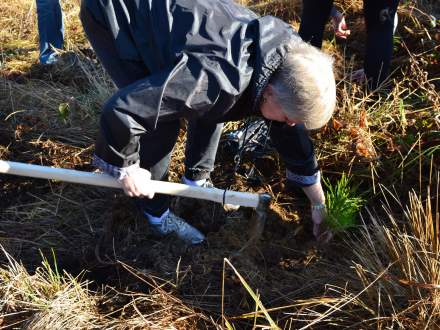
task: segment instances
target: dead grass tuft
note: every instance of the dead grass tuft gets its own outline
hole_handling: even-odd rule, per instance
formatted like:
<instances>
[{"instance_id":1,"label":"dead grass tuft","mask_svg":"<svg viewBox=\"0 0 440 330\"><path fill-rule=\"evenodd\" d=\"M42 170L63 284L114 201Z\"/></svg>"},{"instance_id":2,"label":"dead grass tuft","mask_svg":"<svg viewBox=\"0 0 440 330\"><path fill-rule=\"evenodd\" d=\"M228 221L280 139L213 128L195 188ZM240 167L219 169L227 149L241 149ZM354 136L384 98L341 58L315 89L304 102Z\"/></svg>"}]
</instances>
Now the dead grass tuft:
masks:
<instances>
[{"instance_id":1,"label":"dead grass tuft","mask_svg":"<svg viewBox=\"0 0 440 330\"><path fill-rule=\"evenodd\" d=\"M410 195L410 200L403 217L396 216L385 200L384 205L389 219L381 219L370 212L368 224L364 219L364 223L356 234L348 236L344 243L347 253L341 257L338 273L339 278L335 282L326 284L325 294L310 301L306 308L288 315L295 320L303 322L303 329L317 326L322 327L331 326L362 328L397 328L404 329L437 328L440 323L440 298L439 223L438 197L432 198L428 195L424 202L413 191ZM317 278L324 282L337 275L331 272L336 270L331 268L323 271L322 277ZM432 208L432 202L437 203L437 209Z\"/></svg>"},{"instance_id":2,"label":"dead grass tuft","mask_svg":"<svg viewBox=\"0 0 440 330\"><path fill-rule=\"evenodd\" d=\"M151 287L151 293L120 293L113 290L94 292L89 289L91 282L82 279L82 275L74 277L66 272L60 273L54 260L55 265L51 265L47 259L43 258L42 266L38 267L32 275L10 255L2 247L2 251L9 263L0 268L0 310L2 314L1 323L25 329L161 329L183 329L194 328L203 321L207 324L212 323L210 319L188 307L182 301L163 288L168 282L157 283L159 279L141 273L126 264L122 264L124 269ZM112 302L112 308L109 312L107 305Z\"/></svg>"},{"instance_id":3,"label":"dead grass tuft","mask_svg":"<svg viewBox=\"0 0 440 330\"><path fill-rule=\"evenodd\" d=\"M97 313L95 298L88 289L88 281L81 282L80 278L75 278L66 273L60 274L57 268L52 268L48 261L44 259L42 265L36 269L34 274L30 275L24 266L16 261L2 247L2 251L8 260L8 264L0 269L0 290L2 298L0 302L4 322L9 325L21 326L27 329L42 329L53 328L57 329L90 328L96 328L100 323L100 319Z\"/></svg>"}]
</instances>

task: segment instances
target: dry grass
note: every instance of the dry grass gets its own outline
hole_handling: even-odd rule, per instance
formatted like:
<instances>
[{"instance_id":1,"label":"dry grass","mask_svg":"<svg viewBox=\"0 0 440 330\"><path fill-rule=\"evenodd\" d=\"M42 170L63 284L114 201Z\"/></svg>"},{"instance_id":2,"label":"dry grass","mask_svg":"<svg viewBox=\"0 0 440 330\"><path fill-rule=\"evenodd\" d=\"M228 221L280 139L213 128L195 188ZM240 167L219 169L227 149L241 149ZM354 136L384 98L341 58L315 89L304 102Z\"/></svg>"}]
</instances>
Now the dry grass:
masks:
<instances>
[{"instance_id":1,"label":"dry grass","mask_svg":"<svg viewBox=\"0 0 440 330\"><path fill-rule=\"evenodd\" d=\"M394 214L385 203L388 219L381 219L370 214L368 224L364 223L356 234L347 238L344 244L353 251L344 256L339 266L341 277L345 282L343 286L328 283L324 297L317 297L315 303L308 305L307 310L297 313L292 313L292 317L308 320L303 329L317 325L323 326L328 325L353 328L371 328L432 329L440 327L440 298L439 223L438 197L434 199L428 198L424 203L413 191L410 195L410 201L403 218ZM324 269L321 281L326 281L328 274ZM432 209L432 203L437 204L437 209Z\"/></svg>"},{"instance_id":2,"label":"dry grass","mask_svg":"<svg viewBox=\"0 0 440 330\"><path fill-rule=\"evenodd\" d=\"M68 274L60 274L56 268L52 269L47 260L43 260L43 265L37 269L33 275L29 274L25 267L15 260L2 248L2 251L10 262L0 270L0 283L2 319L4 325L23 326L28 329L42 329L50 326L56 329L67 328L95 328L100 324L98 315L96 311L96 301L87 288L89 283L78 278L75 278Z\"/></svg>"},{"instance_id":3,"label":"dry grass","mask_svg":"<svg viewBox=\"0 0 440 330\"><path fill-rule=\"evenodd\" d=\"M211 323L208 318L183 304L181 300L172 295L153 277L142 274L135 274L136 271L127 265L123 265L129 272L151 287L151 293L147 294L131 292L120 293L113 290L94 292L89 289L90 282L79 277L74 277L67 273L60 273L54 259L55 265L51 265L44 257L42 265L35 270L34 274L29 274L25 267L14 259L2 247L2 251L9 263L0 269L0 307L2 314L0 326L19 327L25 329L156 329L183 329L192 328L197 324L202 324L201 320Z\"/></svg>"},{"instance_id":4,"label":"dry grass","mask_svg":"<svg viewBox=\"0 0 440 330\"><path fill-rule=\"evenodd\" d=\"M402 329L437 329L440 325L440 243L439 230L440 226L438 186L433 198L428 191L428 198L423 201L415 192L410 192L410 201L403 215L395 215L387 198L397 202L396 198L388 192L384 192L384 207L387 218L369 213L368 219L365 219L354 235L347 235L341 246L343 253L336 264L320 263L303 274L304 283L308 283L306 299L294 299L288 304L230 318L234 319L264 319L264 314L277 315L280 319L278 324L286 329L330 328L379 329L397 328ZM313 289L324 290L321 294L315 297L308 296Z\"/></svg>"},{"instance_id":5,"label":"dry grass","mask_svg":"<svg viewBox=\"0 0 440 330\"><path fill-rule=\"evenodd\" d=\"M270 191L275 196L264 237L257 247L240 258L232 259L225 269L224 258L239 248L246 236L245 212L226 216L213 207L208 209L195 224L209 227L209 248L185 249L172 240L155 240L129 200L112 191L63 184L59 182L0 177L0 241L3 250L0 272L0 326L30 329L159 329L280 327L285 329L308 328L371 328L434 329L440 327L440 289L438 180L430 180L439 172L440 150L439 92L440 26L432 26L430 14L440 18L438 1L418 0L406 2L399 7L399 25L392 65L394 71L384 92L368 93L363 86L344 79L361 65L365 35L362 17L362 1L341 0L336 3L346 13L353 35L347 43L334 41L328 28L324 49L335 56L338 81L338 107L332 123L314 135L318 154L325 176L335 180L344 172L349 172L368 202L360 227L325 247L314 244L306 228L308 206L300 197L285 190L283 164L274 155L243 166L257 166L256 170L265 176L262 186L249 187L243 178L227 172L228 166L218 166L213 174L217 184L238 189ZM89 170L100 106L114 90L113 84L89 50L78 19L79 0L62 0L66 26L66 46L60 64L45 70L38 65L35 1L16 0L0 3L0 158ZM249 1L241 2L262 14L278 15L297 27L299 23L300 1ZM183 171L184 139L183 133L176 148L170 178L177 182ZM235 129L239 123L228 123L226 130ZM220 152L219 156L229 160L230 156Z\"/></svg>"}]
</instances>

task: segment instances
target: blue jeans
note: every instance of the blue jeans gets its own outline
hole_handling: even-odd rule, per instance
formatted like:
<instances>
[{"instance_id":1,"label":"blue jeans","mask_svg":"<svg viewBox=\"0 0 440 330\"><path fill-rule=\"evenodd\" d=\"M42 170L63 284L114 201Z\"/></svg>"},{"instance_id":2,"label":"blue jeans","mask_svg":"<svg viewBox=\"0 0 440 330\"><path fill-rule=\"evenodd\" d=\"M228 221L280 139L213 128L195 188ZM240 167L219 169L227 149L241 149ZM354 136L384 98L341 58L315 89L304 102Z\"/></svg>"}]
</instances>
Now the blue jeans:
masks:
<instances>
[{"instance_id":1,"label":"blue jeans","mask_svg":"<svg viewBox=\"0 0 440 330\"><path fill-rule=\"evenodd\" d=\"M63 48L63 42L64 28L61 8L59 0L36 0L37 7L38 27L39 37L40 63L45 64L52 64L55 60L55 53L53 48Z\"/></svg>"}]
</instances>

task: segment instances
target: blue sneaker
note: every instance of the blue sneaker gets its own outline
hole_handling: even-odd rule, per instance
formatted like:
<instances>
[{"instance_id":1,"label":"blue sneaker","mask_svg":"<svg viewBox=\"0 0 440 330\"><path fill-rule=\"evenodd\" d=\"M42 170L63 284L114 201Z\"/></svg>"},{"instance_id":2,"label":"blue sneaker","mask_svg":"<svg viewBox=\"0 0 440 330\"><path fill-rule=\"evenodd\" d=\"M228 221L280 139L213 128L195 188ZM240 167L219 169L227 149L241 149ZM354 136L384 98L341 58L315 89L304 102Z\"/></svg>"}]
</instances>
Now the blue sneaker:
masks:
<instances>
[{"instance_id":1,"label":"blue sneaker","mask_svg":"<svg viewBox=\"0 0 440 330\"><path fill-rule=\"evenodd\" d=\"M172 212L170 211L163 219L161 223L157 224L150 224L151 228L153 229L154 233L160 236L165 236L173 233L177 235L177 237L188 243L193 245L202 243L205 239L205 236L197 229L186 222L181 218Z\"/></svg>"},{"instance_id":2,"label":"blue sneaker","mask_svg":"<svg viewBox=\"0 0 440 330\"><path fill-rule=\"evenodd\" d=\"M46 54L40 56L40 63L44 65L52 65L58 62L59 58L58 54L53 52L52 53Z\"/></svg>"}]
</instances>

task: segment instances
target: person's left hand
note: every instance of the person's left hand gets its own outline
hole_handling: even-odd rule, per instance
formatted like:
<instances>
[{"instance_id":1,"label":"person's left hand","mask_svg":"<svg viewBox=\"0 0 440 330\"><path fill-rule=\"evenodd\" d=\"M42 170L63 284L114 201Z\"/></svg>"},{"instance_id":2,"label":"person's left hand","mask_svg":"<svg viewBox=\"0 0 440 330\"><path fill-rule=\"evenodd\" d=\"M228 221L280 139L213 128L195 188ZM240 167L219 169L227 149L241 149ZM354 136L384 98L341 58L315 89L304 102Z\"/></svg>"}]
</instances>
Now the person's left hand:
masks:
<instances>
[{"instance_id":1,"label":"person's left hand","mask_svg":"<svg viewBox=\"0 0 440 330\"><path fill-rule=\"evenodd\" d=\"M307 196L311 204L311 216L313 224L313 234L318 241L322 241L327 242L331 239L332 235L331 231L325 230L324 225L324 221L327 215L325 200L325 196L322 187L320 179L314 184L309 186L303 187L303 191Z\"/></svg>"},{"instance_id":2,"label":"person's left hand","mask_svg":"<svg viewBox=\"0 0 440 330\"><path fill-rule=\"evenodd\" d=\"M319 209L313 208L312 207L311 214L313 225L313 234L316 239L317 240L326 243L330 241L333 236L333 233L327 228L325 228L325 226L324 222L327 215L327 211L325 207Z\"/></svg>"},{"instance_id":3,"label":"person's left hand","mask_svg":"<svg viewBox=\"0 0 440 330\"><path fill-rule=\"evenodd\" d=\"M323 223L325 219L326 213L326 209L324 208L320 209L316 209L312 207L311 212L311 216L313 224L313 234L317 240L322 233L323 227Z\"/></svg>"}]
</instances>

